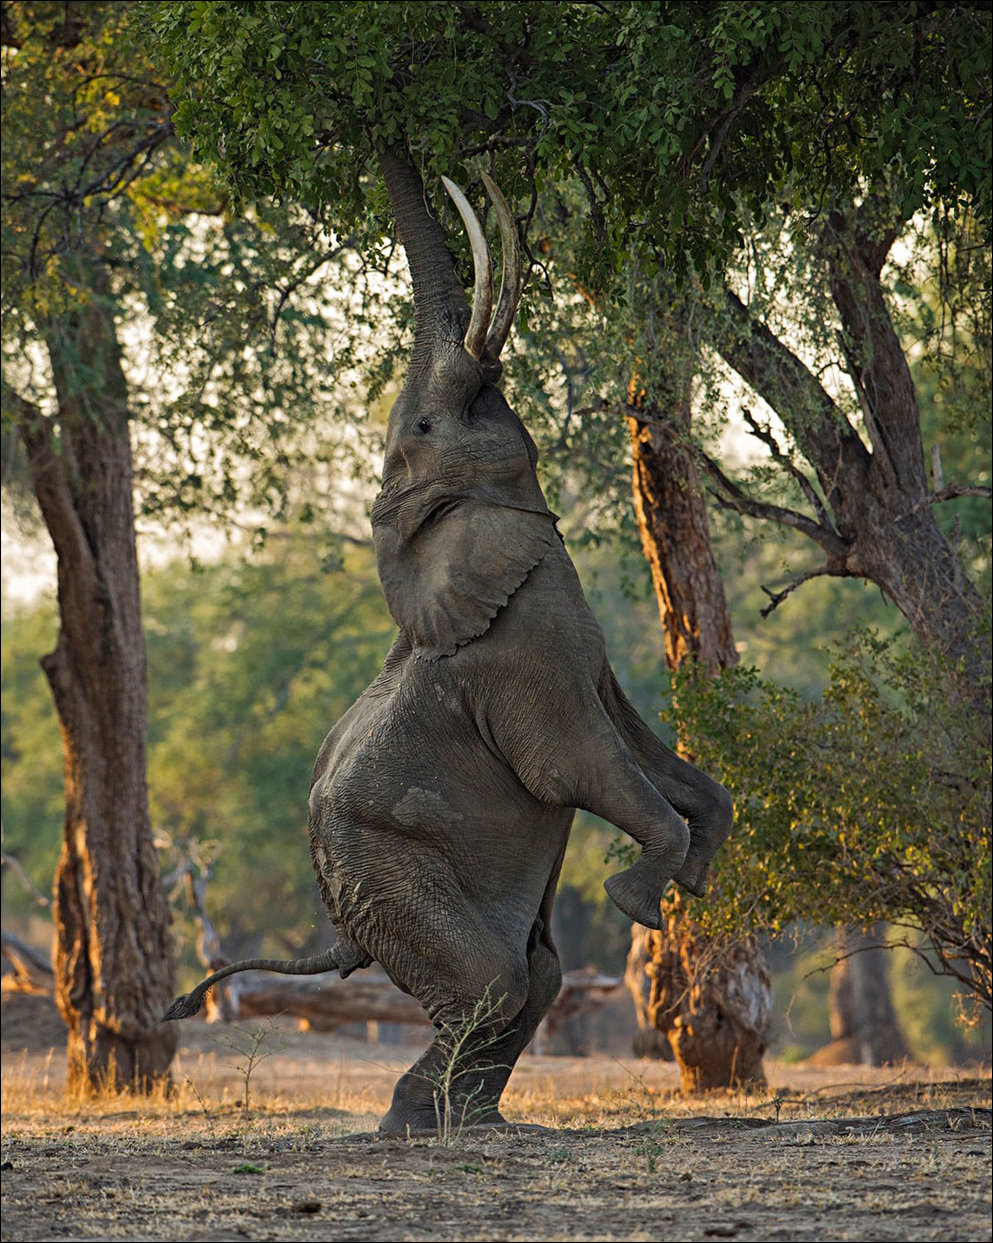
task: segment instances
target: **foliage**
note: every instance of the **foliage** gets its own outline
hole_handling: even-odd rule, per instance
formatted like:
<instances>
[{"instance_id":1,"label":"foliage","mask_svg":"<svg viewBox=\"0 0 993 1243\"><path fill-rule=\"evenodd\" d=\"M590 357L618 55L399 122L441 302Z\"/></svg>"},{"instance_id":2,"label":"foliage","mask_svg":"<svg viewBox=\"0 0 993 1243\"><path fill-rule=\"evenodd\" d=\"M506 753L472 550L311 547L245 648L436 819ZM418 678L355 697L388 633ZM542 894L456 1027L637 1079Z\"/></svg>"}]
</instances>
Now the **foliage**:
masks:
<instances>
[{"instance_id":1,"label":"foliage","mask_svg":"<svg viewBox=\"0 0 993 1243\"><path fill-rule=\"evenodd\" d=\"M102 301L115 322L129 388L129 416L142 431L135 438L137 508L160 528L170 522L188 526L205 513L229 520L233 509L252 507L257 525L290 511L309 519L322 507L340 509L325 479L367 469L367 455L347 431L328 436L327 425L360 422L367 405L349 400L369 359L364 342L350 338L365 281L361 260L346 240L336 241L296 206L246 205L233 214L226 195L175 138L170 101L134 22L136 5L15 3L4 6L3 181L3 324L5 460L5 483L17 483L17 433L25 419L21 397L38 410L57 451L64 452L47 349L56 325L94 300ZM287 471L292 461L308 463L311 481L326 477L306 500L287 496ZM331 272L343 266L349 271L336 296L326 294ZM73 364L87 381L94 360L79 358Z\"/></svg>"},{"instance_id":2,"label":"foliage","mask_svg":"<svg viewBox=\"0 0 993 1243\"><path fill-rule=\"evenodd\" d=\"M983 4L879 5L792 2L758 5L733 0L707 5L672 3L594 5L556 2L290 3L214 4L186 0L146 7L173 74L178 125L206 159L219 163L237 195L282 192L354 223L363 212L362 174L375 148L405 141L423 164L448 173L462 160L482 156L498 165L503 185L517 194L522 174L543 181L578 172L589 192L587 268L610 269L632 255L665 252L672 267L690 262L703 271L714 253L726 255L738 245L742 204L750 211L775 201L795 209L898 175L904 219L930 202L971 200L989 225L989 11Z\"/></svg>"},{"instance_id":3,"label":"foliage","mask_svg":"<svg viewBox=\"0 0 993 1243\"><path fill-rule=\"evenodd\" d=\"M513 199L532 195L526 223L536 272L520 345L508 368L511 391L546 448L546 481L554 502L568 486L562 467L590 478L591 515L633 534L623 473L632 375L638 376L666 418L664 372L679 350L694 356L705 381L696 407L711 411L697 435L712 442L741 400L776 401L767 384L743 399L740 380L729 402L727 365L715 365L714 344L742 330L728 323L723 284L747 288L748 310L787 342L801 341L808 382L797 409L785 412L786 436L761 412L751 430L760 456L744 506L783 516L832 545L832 573L840 573L837 534L807 513L800 450L825 371L831 398L855 428L862 420L828 287L822 232L832 213L873 198L897 234L919 213L930 235L914 248L917 285L937 273L929 315L903 316L903 339L940 348L916 351L922 371L946 350L929 422L933 443L945 442L961 409L962 343L947 348L974 307L988 320L989 154L989 10L980 5L713 4L429 3L208 5L191 1L143 9L174 76L177 124L237 195L283 194L366 236L390 229L373 157L382 146L398 144L422 167L430 194L440 174L487 165ZM980 571L984 562L983 506L961 497L946 520L953 537L961 514L979 529L961 548ZM973 437L988 366L970 396ZM784 573L794 583L813 572L802 555ZM905 293L916 283L894 272L886 279ZM977 360L982 358L983 333L970 332ZM541 298L555 280L555 302Z\"/></svg>"},{"instance_id":4,"label":"foliage","mask_svg":"<svg viewBox=\"0 0 993 1243\"><path fill-rule=\"evenodd\" d=\"M951 976L984 1005L990 1007L991 923L990 746L988 733L973 713L963 711L958 677L925 651L903 651L862 631L835 657L830 684L821 698L810 702L746 669L730 670L711 682L691 670L676 676L675 724L693 739L699 762L722 777L735 796L738 826L719 858L718 899L697 915L706 926L732 928L744 924L775 932L796 921L892 925L915 947L922 933L940 971Z\"/></svg>"},{"instance_id":5,"label":"foliage","mask_svg":"<svg viewBox=\"0 0 993 1243\"><path fill-rule=\"evenodd\" d=\"M276 536L267 554L246 562L237 558L194 570L182 562L145 576L144 605L150 684L149 788L153 824L159 844L184 849L194 842L215 859L206 901L231 953L274 937L281 953L321 941L327 924L316 893L306 845L306 799L314 757L327 730L377 673L393 632L367 551ZM4 623L3 794L6 848L19 859L39 888L47 888L56 860L60 836L61 756L58 728L37 659L43 643L44 609ZM178 902L176 932L183 963L200 973L193 956L197 930ZM8 912L23 910L23 900L13 888L4 896ZM175 861L168 849L163 860L167 871Z\"/></svg>"},{"instance_id":6,"label":"foliage","mask_svg":"<svg viewBox=\"0 0 993 1243\"><path fill-rule=\"evenodd\" d=\"M178 566L151 581L146 598L152 718L149 776L153 821L160 832L179 846L192 840L219 851L206 899L232 953L272 937L283 954L321 943L327 922L317 898L306 843L306 800L314 759L324 735L377 673L393 633L366 549L355 549L333 562L317 543L283 536L266 555L246 563L222 563L192 574Z\"/></svg>"},{"instance_id":7,"label":"foliage","mask_svg":"<svg viewBox=\"0 0 993 1243\"><path fill-rule=\"evenodd\" d=\"M50 892L58 854L64 805L62 781L62 756L59 729L48 685L38 662L40 655L52 645L57 630L53 607L41 605L16 616L4 616L2 628L2 707L0 711L0 760L2 764L2 789L4 849L14 855L25 869L33 885L43 893ZM25 910L25 899L18 888L5 886L4 899L7 910Z\"/></svg>"}]
</instances>

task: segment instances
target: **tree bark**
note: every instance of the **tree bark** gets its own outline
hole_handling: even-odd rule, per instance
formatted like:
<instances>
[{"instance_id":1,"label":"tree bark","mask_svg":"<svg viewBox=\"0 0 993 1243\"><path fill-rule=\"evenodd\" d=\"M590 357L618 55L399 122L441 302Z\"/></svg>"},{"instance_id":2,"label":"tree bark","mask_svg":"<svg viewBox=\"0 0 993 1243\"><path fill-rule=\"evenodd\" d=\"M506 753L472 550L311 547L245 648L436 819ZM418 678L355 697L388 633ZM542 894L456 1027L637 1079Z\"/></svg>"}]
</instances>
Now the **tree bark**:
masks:
<instances>
[{"instance_id":1,"label":"tree bark","mask_svg":"<svg viewBox=\"0 0 993 1243\"><path fill-rule=\"evenodd\" d=\"M667 1034L680 1069L682 1094L689 1095L735 1087L762 1087L767 1082L762 1061L767 1044L771 1007L771 977L756 938L749 936L736 939L718 939L702 933L676 896L666 905L664 929L650 933L652 958L647 969L653 982L649 1015L655 1027Z\"/></svg>"},{"instance_id":2,"label":"tree bark","mask_svg":"<svg viewBox=\"0 0 993 1243\"><path fill-rule=\"evenodd\" d=\"M665 902L663 930L633 929L627 976L638 1013L669 1043L680 1069L682 1089L686 1094L743 1084L764 1085L763 1054L767 1043L771 1006L771 981L760 948L754 938L721 942L702 933L677 896ZM730 616L720 574L712 553L707 516L693 452L684 441L690 418L691 367L677 362L666 369L648 406L632 384L629 422L633 455L633 496L644 554L650 564L665 638L667 664L676 669L687 659L697 660L712 674L737 662ZM658 1055L657 1040L640 1025L635 1051ZM650 983L646 1007L643 982L636 980L632 960L641 958Z\"/></svg>"},{"instance_id":3,"label":"tree bark","mask_svg":"<svg viewBox=\"0 0 993 1243\"><path fill-rule=\"evenodd\" d=\"M649 929L639 924L631 924L631 943L626 962L624 980L634 1004L637 1026L633 1042L633 1051L636 1057L670 1062L674 1061L674 1054L667 1035L655 1025L652 1010L652 979L650 975L652 960Z\"/></svg>"},{"instance_id":4,"label":"tree bark","mask_svg":"<svg viewBox=\"0 0 993 1243\"><path fill-rule=\"evenodd\" d=\"M83 287L78 306L49 323L46 337L58 404L57 428L28 402L20 400L20 425L34 490L57 553L60 629L55 650L42 660L61 723L65 780L64 840L55 879L56 1001L68 1028L69 1093L86 1095L101 1089L149 1088L168 1074L177 1033L158 1022L174 993L170 948L170 920L149 820L146 781L146 675L132 496L132 469L127 392L105 275L100 265L77 274Z\"/></svg>"},{"instance_id":5,"label":"tree bark","mask_svg":"<svg viewBox=\"0 0 993 1243\"><path fill-rule=\"evenodd\" d=\"M815 476L809 481L792 468L815 512L806 515L750 500L715 469L711 470L725 503L743 513L790 524L817 542L828 557L821 573L864 578L878 586L900 610L921 642L961 668L963 695L988 721L989 649L982 622L986 610L980 593L965 575L935 519L922 442L920 414L913 379L886 303L879 274L897 231L877 223L886 211L886 203L871 197L857 210L830 214L823 245L830 292L842 322L842 359L861 403L866 441L803 362L729 290L726 295L728 317L723 326L714 325L712 342L729 364L776 411Z\"/></svg>"},{"instance_id":6,"label":"tree bark","mask_svg":"<svg viewBox=\"0 0 993 1243\"><path fill-rule=\"evenodd\" d=\"M837 931L838 958L832 970L829 996L830 1042L808 1060L816 1065L857 1064L876 1066L900 1063L908 1058L908 1050L893 1007L889 978L889 952L881 945L877 929L866 933L857 929L840 927Z\"/></svg>"}]
</instances>

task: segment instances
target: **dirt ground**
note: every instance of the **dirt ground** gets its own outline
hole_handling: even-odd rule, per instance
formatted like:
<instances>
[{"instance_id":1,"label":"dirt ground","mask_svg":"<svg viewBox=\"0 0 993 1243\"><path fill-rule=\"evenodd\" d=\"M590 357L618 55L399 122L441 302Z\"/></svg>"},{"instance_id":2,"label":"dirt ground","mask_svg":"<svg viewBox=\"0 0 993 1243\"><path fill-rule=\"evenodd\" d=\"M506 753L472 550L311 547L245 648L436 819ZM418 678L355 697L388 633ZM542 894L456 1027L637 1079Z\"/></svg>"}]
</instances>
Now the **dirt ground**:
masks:
<instances>
[{"instance_id":1,"label":"dirt ground","mask_svg":"<svg viewBox=\"0 0 993 1243\"><path fill-rule=\"evenodd\" d=\"M753 1095L723 1095L689 1103L679 1100L673 1066L630 1059L526 1056L514 1072L504 1111L520 1129L478 1130L410 1142L378 1139L374 1131L397 1076L420 1050L300 1032L291 1021L183 1025L172 1097L139 1103L108 1099L75 1106L63 1101L64 1036L49 1001L21 996L3 1005L2 1239L14 1241L54 1240L991 1240L991 1085L988 1071L806 1067L769 1062L770 1089Z\"/></svg>"}]
</instances>

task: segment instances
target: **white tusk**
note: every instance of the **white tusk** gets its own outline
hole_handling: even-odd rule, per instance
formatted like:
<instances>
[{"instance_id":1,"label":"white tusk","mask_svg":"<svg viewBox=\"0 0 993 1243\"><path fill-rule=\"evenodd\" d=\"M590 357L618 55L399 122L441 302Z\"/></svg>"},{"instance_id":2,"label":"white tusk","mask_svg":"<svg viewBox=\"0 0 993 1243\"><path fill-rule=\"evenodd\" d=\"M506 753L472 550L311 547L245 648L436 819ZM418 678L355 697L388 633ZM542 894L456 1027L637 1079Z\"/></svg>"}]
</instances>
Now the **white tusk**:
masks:
<instances>
[{"instance_id":1,"label":"white tusk","mask_svg":"<svg viewBox=\"0 0 993 1243\"><path fill-rule=\"evenodd\" d=\"M482 179L495 209L500 230L502 251L502 282L496 310L493 316L486 342L486 350L489 357L498 358L505 344L515 317L521 294L521 258L516 224L501 191L486 173L481 173Z\"/></svg>"},{"instance_id":2,"label":"white tusk","mask_svg":"<svg viewBox=\"0 0 993 1243\"><path fill-rule=\"evenodd\" d=\"M469 325L465 334L464 347L474 359L479 359L487 342L493 299L493 283L489 252L482 228L474 211L459 187L447 177L442 176L443 183L458 210L469 237L474 260L475 286Z\"/></svg>"}]
</instances>

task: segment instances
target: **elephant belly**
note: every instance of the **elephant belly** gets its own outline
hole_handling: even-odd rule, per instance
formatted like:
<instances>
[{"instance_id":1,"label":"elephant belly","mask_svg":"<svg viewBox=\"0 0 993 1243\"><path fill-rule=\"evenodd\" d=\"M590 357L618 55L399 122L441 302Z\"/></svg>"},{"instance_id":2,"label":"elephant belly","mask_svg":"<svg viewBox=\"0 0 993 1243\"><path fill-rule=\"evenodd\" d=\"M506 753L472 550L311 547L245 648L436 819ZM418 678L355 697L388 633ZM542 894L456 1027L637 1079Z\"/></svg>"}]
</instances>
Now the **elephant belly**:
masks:
<instances>
[{"instance_id":1,"label":"elephant belly","mask_svg":"<svg viewBox=\"0 0 993 1243\"><path fill-rule=\"evenodd\" d=\"M526 944L550 880L562 856L573 812L551 807L533 798L483 737L459 689L446 681L449 668L413 660L408 674L388 697L357 706L336 744L327 751L311 792L311 846L322 890L335 926L390 969L385 957L411 920L482 922L516 947Z\"/></svg>"}]
</instances>

